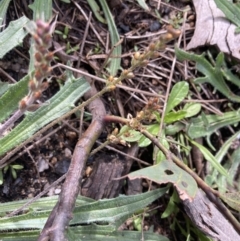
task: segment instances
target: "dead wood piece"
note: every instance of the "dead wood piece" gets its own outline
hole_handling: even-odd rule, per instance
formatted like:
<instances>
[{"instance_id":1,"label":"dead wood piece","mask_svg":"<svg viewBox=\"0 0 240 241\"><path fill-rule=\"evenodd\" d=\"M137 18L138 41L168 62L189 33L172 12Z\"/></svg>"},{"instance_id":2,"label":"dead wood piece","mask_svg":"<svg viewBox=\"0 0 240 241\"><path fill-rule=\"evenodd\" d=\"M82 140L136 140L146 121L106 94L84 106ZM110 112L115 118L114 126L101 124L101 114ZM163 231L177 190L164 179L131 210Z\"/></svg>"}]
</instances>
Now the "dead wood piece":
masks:
<instances>
[{"instance_id":1,"label":"dead wood piece","mask_svg":"<svg viewBox=\"0 0 240 241\"><path fill-rule=\"evenodd\" d=\"M216 45L220 51L230 55L240 60L240 51L239 53L240 48L239 44L240 36L239 34L235 34L235 30L236 26L226 19L225 16L220 9L218 9L214 1L215 0L207 0L203 1L197 0L193 0L193 2L197 16L195 30L194 34L191 40L187 46L187 50L195 48L206 45Z\"/></svg>"},{"instance_id":2,"label":"dead wood piece","mask_svg":"<svg viewBox=\"0 0 240 241\"><path fill-rule=\"evenodd\" d=\"M233 227L228 221L216 207L207 197L203 192L199 189L195 197L192 202L187 200L183 201L185 211L190 218L201 231L215 240L220 241L235 241L240 240L240 237Z\"/></svg>"},{"instance_id":3,"label":"dead wood piece","mask_svg":"<svg viewBox=\"0 0 240 241\"><path fill-rule=\"evenodd\" d=\"M94 163L93 167L93 171L88 179L87 178L82 187L82 195L98 200L104 198L113 198L118 196L124 183L124 179L118 180L114 180L115 178L119 178L126 173L126 159L117 155L112 156L104 154Z\"/></svg>"},{"instance_id":4,"label":"dead wood piece","mask_svg":"<svg viewBox=\"0 0 240 241\"><path fill-rule=\"evenodd\" d=\"M126 148L125 151L128 156L124 157L125 156L114 154L116 155L105 154L100 156L95 162L93 166L93 171L90 176L90 177L86 179L82 186L82 195L98 200L104 198L113 198L119 196L119 195L124 184L124 179L119 179L129 173L132 165L133 161L130 156L136 157L138 152L139 148L137 144L133 144L130 148ZM141 179L133 180L135 182L134 189L131 183L133 181L128 180L128 190L127 194L130 195L141 193L142 187L141 183ZM117 179L119 180L113 180Z\"/></svg>"}]
</instances>

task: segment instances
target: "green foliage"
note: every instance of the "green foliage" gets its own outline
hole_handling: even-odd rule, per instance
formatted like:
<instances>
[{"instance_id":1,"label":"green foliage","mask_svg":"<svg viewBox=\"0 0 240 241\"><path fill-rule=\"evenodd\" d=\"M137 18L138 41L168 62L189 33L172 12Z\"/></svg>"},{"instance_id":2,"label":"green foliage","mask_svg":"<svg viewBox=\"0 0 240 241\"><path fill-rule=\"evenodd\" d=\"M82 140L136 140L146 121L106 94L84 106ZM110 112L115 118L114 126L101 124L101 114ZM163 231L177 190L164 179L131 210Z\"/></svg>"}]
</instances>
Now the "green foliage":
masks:
<instances>
[{"instance_id":1,"label":"green foliage","mask_svg":"<svg viewBox=\"0 0 240 241\"><path fill-rule=\"evenodd\" d=\"M228 19L236 25L238 27L235 29L235 33L239 33L240 31L240 8L238 4L235 4L230 1L222 0L214 0L217 6L225 15L227 19Z\"/></svg>"},{"instance_id":2,"label":"green foliage","mask_svg":"<svg viewBox=\"0 0 240 241\"><path fill-rule=\"evenodd\" d=\"M7 173L7 172L10 168L10 173L15 180L17 177L17 172L15 171L23 169L23 167L24 166L15 164L13 165L9 165L5 166L3 170L1 168L0 171L0 185L2 185L4 181L3 176L3 174Z\"/></svg>"},{"instance_id":3,"label":"green foliage","mask_svg":"<svg viewBox=\"0 0 240 241\"><path fill-rule=\"evenodd\" d=\"M121 58L120 57L122 53L122 49L120 43L118 46L114 46L119 42L120 38L114 20L107 3L106 0L101 0L100 3L105 17L107 22L110 36L111 42L111 46L113 49L111 56L112 55L116 57L114 58L110 58L109 60L109 64L108 71L110 75L115 76L120 67Z\"/></svg>"},{"instance_id":4,"label":"green foliage","mask_svg":"<svg viewBox=\"0 0 240 241\"><path fill-rule=\"evenodd\" d=\"M77 199L74 211L73 219L70 226L67 230L67 237L71 240L76 240L76 237L84 237L84 240L120 240L138 240L143 234L144 240L155 241L155 240L168 241L166 237L149 232L140 232L118 231L119 226L129 217L130 217L136 212L152 202L161 196L166 192L167 188L164 188L133 196L123 196L113 199L96 201L79 196ZM44 225L46 220L51 210L56 203L58 197L54 197L43 198L30 205L30 208L25 209L25 213L17 216L5 218L0 218L0 228L2 231L0 235L1 240L26 240L36 240L40 230ZM25 201L15 202L3 204L2 212L4 213L4 210L10 211L20 207ZM26 231L32 228L39 229L34 232L32 231ZM79 224L85 224L82 226Z\"/></svg>"},{"instance_id":5,"label":"green foliage","mask_svg":"<svg viewBox=\"0 0 240 241\"><path fill-rule=\"evenodd\" d=\"M89 89L89 85L84 78L75 79L70 75L68 80L62 89L54 96L49 100L49 103L44 105L34 112L32 113L29 112L21 123L8 134L0 139L0 155L4 154L8 151L33 135L37 131L50 122L57 118L61 116L70 110L76 101L78 99Z\"/></svg>"},{"instance_id":6,"label":"green foliage","mask_svg":"<svg viewBox=\"0 0 240 241\"><path fill-rule=\"evenodd\" d=\"M0 33L0 58L3 58L4 55L12 49L22 43L22 42L24 38L27 34L27 32L24 28L30 20L26 17L24 16L15 21L12 21L9 25L4 31Z\"/></svg>"},{"instance_id":7,"label":"green foliage","mask_svg":"<svg viewBox=\"0 0 240 241\"><path fill-rule=\"evenodd\" d=\"M142 178L146 178L159 184L168 183L172 183L177 190L180 196L180 198L194 198L196 193L198 189L197 185L193 177L180 168L174 163L170 161L166 160L164 160L159 163L159 164L149 167L133 172L128 175L129 179Z\"/></svg>"},{"instance_id":8,"label":"green foliage","mask_svg":"<svg viewBox=\"0 0 240 241\"><path fill-rule=\"evenodd\" d=\"M0 26L1 26L5 17L9 4L11 0L2 0L0 3Z\"/></svg>"},{"instance_id":9,"label":"green foliage","mask_svg":"<svg viewBox=\"0 0 240 241\"><path fill-rule=\"evenodd\" d=\"M27 75L18 82L15 84L13 84L9 85L7 90L0 98L0 122L4 121L18 108L18 104L21 99L28 93L28 88L29 76Z\"/></svg>"},{"instance_id":10,"label":"green foliage","mask_svg":"<svg viewBox=\"0 0 240 241\"><path fill-rule=\"evenodd\" d=\"M186 52L176 47L175 50L176 56L181 60L188 60L196 62L196 69L200 72L206 76L204 77L196 78L194 81L195 83L200 84L205 83L209 83L220 92L227 98L232 101L235 102L240 102L240 97L234 94L230 89L226 83L224 73L221 68L225 64L224 59L224 55L223 53L219 53L217 57L215 66L212 66L209 61L208 62L202 53L202 55L198 55L191 53ZM235 84L240 85L240 80L238 84L235 80L231 81Z\"/></svg>"}]
</instances>

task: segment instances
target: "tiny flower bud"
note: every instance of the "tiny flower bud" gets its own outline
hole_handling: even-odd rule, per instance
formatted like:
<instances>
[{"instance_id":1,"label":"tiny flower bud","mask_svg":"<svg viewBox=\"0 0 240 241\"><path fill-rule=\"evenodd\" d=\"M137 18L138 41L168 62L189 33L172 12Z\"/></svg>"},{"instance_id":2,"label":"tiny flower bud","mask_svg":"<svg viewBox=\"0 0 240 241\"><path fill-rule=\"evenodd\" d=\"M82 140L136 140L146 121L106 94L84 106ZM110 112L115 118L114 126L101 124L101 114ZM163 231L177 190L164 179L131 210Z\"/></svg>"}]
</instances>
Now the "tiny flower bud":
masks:
<instances>
[{"instance_id":1,"label":"tiny flower bud","mask_svg":"<svg viewBox=\"0 0 240 241\"><path fill-rule=\"evenodd\" d=\"M40 92L42 91L36 91L34 94L34 98L37 99L39 99L40 98L42 93Z\"/></svg>"},{"instance_id":2,"label":"tiny flower bud","mask_svg":"<svg viewBox=\"0 0 240 241\"><path fill-rule=\"evenodd\" d=\"M27 108L27 101L26 103L27 97L23 98L19 103L19 108L22 112L23 111Z\"/></svg>"},{"instance_id":3,"label":"tiny flower bud","mask_svg":"<svg viewBox=\"0 0 240 241\"><path fill-rule=\"evenodd\" d=\"M39 81L43 78L42 74L38 68L35 72L34 77L35 77L37 81Z\"/></svg>"},{"instance_id":4,"label":"tiny flower bud","mask_svg":"<svg viewBox=\"0 0 240 241\"><path fill-rule=\"evenodd\" d=\"M114 78L113 76L109 76L108 79L109 82L113 82Z\"/></svg>"},{"instance_id":5,"label":"tiny flower bud","mask_svg":"<svg viewBox=\"0 0 240 241\"><path fill-rule=\"evenodd\" d=\"M119 131L118 128L115 128L112 133L113 135L117 135Z\"/></svg>"},{"instance_id":6,"label":"tiny flower bud","mask_svg":"<svg viewBox=\"0 0 240 241\"><path fill-rule=\"evenodd\" d=\"M140 58L140 53L139 52L135 52L134 57L135 60L139 60Z\"/></svg>"},{"instance_id":7,"label":"tiny flower bud","mask_svg":"<svg viewBox=\"0 0 240 241\"><path fill-rule=\"evenodd\" d=\"M45 60L49 62L52 61L54 53L52 52L47 53L44 57L45 59Z\"/></svg>"},{"instance_id":8,"label":"tiny flower bud","mask_svg":"<svg viewBox=\"0 0 240 241\"><path fill-rule=\"evenodd\" d=\"M155 51L156 49L156 44L154 43L150 43L149 48L150 51Z\"/></svg>"},{"instance_id":9,"label":"tiny flower bud","mask_svg":"<svg viewBox=\"0 0 240 241\"><path fill-rule=\"evenodd\" d=\"M37 89L36 82L35 84L34 80L30 80L28 84L28 86L31 91L35 91Z\"/></svg>"},{"instance_id":10,"label":"tiny flower bud","mask_svg":"<svg viewBox=\"0 0 240 241\"><path fill-rule=\"evenodd\" d=\"M35 53L35 58L37 62L41 62L43 60L43 56L38 52Z\"/></svg>"},{"instance_id":11,"label":"tiny flower bud","mask_svg":"<svg viewBox=\"0 0 240 241\"><path fill-rule=\"evenodd\" d=\"M126 78L130 79L135 77L134 76L133 72L129 72L126 77Z\"/></svg>"},{"instance_id":12,"label":"tiny flower bud","mask_svg":"<svg viewBox=\"0 0 240 241\"><path fill-rule=\"evenodd\" d=\"M129 72L129 70L128 69L124 69L122 72L123 77L124 76L127 76Z\"/></svg>"}]
</instances>

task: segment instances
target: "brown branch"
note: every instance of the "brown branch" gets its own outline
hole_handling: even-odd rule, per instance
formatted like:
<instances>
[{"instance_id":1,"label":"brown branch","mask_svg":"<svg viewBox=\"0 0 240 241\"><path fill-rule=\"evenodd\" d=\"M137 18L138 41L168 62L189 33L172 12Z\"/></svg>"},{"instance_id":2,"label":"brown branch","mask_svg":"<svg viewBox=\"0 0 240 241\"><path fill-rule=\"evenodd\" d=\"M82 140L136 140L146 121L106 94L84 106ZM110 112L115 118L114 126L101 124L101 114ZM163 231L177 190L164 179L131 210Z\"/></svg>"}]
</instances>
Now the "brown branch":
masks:
<instances>
[{"instance_id":1,"label":"brown branch","mask_svg":"<svg viewBox=\"0 0 240 241\"><path fill-rule=\"evenodd\" d=\"M53 241L58 240L65 240L64 232L69 223L72 218L73 208L74 210L76 198L79 193L80 189L80 185L85 165L86 162L92 147L104 128L104 117L106 114L105 108L99 97L89 104L88 108L92 114L92 122L86 131L81 138L76 144L72 159L67 176L62 188L61 194L59 200L54 209L50 215L47 222L42 231L37 241L45 240L45 238L49 238ZM97 91L93 84L91 90L84 95L85 99L89 99L97 93Z\"/></svg>"},{"instance_id":2,"label":"brown branch","mask_svg":"<svg viewBox=\"0 0 240 241\"><path fill-rule=\"evenodd\" d=\"M232 214L219 199L219 193L215 190L210 187L193 171L178 158L159 142L159 140L152 135L147 131L143 129L139 121L135 119L133 119L129 120L121 117L110 116L106 115L108 116L105 116L105 121L108 122L117 122L122 123L128 125L130 125L131 128L139 130L144 136L151 140L153 144L157 146L164 154L166 158L172 161L181 168L192 176L195 180L200 188L205 192L207 196L217 207L232 225L236 230L239 234L240 232L240 225L239 223Z\"/></svg>"}]
</instances>

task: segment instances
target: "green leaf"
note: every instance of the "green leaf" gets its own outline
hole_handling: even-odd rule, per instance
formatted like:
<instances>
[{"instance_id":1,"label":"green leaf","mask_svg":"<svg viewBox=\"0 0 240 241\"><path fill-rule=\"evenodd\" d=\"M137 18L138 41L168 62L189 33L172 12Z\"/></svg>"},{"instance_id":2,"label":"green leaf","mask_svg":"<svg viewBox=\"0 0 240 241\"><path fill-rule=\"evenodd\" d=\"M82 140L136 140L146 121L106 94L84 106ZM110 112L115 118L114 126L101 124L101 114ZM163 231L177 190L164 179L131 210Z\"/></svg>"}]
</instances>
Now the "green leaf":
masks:
<instances>
[{"instance_id":1,"label":"green leaf","mask_svg":"<svg viewBox=\"0 0 240 241\"><path fill-rule=\"evenodd\" d=\"M22 42L24 38L27 34L27 32L24 28L30 20L24 16L15 21L10 22L9 26L2 32L0 34L0 58L3 58L4 55L12 49L22 43Z\"/></svg>"},{"instance_id":2,"label":"green leaf","mask_svg":"<svg viewBox=\"0 0 240 241\"><path fill-rule=\"evenodd\" d=\"M238 137L240 135L240 131L237 132L226 141L224 143L221 147L220 149L215 156L216 159L218 163L221 163L224 157L227 153L229 149L233 143Z\"/></svg>"},{"instance_id":3,"label":"green leaf","mask_svg":"<svg viewBox=\"0 0 240 241\"><path fill-rule=\"evenodd\" d=\"M180 168L174 163L172 161L164 160L158 164L150 167L144 168L140 170L130 173L128 176L129 179L144 178L150 180L159 184L171 183L175 186L177 190L180 195L180 199L184 200L186 199L190 199L194 198L197 192L198 188L196 183L192 176Z\"/></svg>"},{"instance_id":4,"label":"green leaf","mask_svg":"<svg viewBox=\"0 0 240 241\"><path fill-rule=\"evenodd\" d=\"M3 0L1 1L0 2L0 26L1 26L5 17L9 4L11 0Z\"/></svg>"},{"instance_id":5,"label":"green leaf","mask_svg":"<svg viewBox=\"0 0 240 241\"><path fill-rule=\"evenodd\" d=\"M48 105L44 105L34 112L32 113L28 113L22 122L7 135L0 139L0 156L4 154L8 151L16 146L33 135L37 131L50 122L57 118L61 116L70 110L77 99L78 99L89 89L89 85L84 78L75 79L71 75L68 80L62 89L54 96L50 100Z\"/></svg>"},{"instance_id":6,"label":"green leaf","mask_svg":"<svg viewBox=\"0 0 240 241\"><path fill-rule=\"evenodd\" d=\"M137 195L129 196L121 196L114 199L101 200L82 205L75 207L74 212L73 218L70 223L71 225L97 223L106 227L111 226L111 232L118 229L119 226L129 217L134 214L138 210L143 208L148 205L161 196L166 192L167 188L161 188L153 191L149 191L145 193ZM31 211L27 213L12 217L8 217L0 218L0 230L11 230L26 229L30 229L34 228L39 229L43 228L51 209L47 210L41 210Z\"/></svg>"},{"instance_id":7,"label":"green leaf","mask_svg":"<svg viewBox=\"0 0 240 241\"><path fill-rule=\"evenodd\" d=\"M224 168L221 164L217 162L216 158L212 155L208 149L196 142L192 140L189 141L194 145L199 148L199 149L202 153L205 159L211 163L213 167L217 170L223 175L227 177L228 175L227 171Z\"/></svg>"},{"instance_id":8,"label":"green leaf","mask_svg":"<svg viewBox=\"0 0 240 241\"><path fill-rule=\"evenodd\" d=\"M240 25L240 10L238 6L229 1L223 0L214 0L218 8L223 12L227 19L228 19L239 27Z\"/></svg>"},{"instance_id":9,"label":"green leaf","mask_svg":"<svg viewBox=\"0 0 240 241\"><path fill-rule=\"evenodd\" d=\"M4 121L5 120L18 108L18 104L21 99L28 93L28 87L29 77L28 75L26 76L18 82L14 84L10 85L6 93L0 97L0 122Z\"/></svg>"},{"instance_id":10,"label":"green leaf","mask_svg":"<svg viewBox=\"0 0 240 241\"><path fill-rule=\"evenodd\" d=\"M239 110L237 111L226 112L221 115L222 116L216 115L202 115L198 117L190 119L190 124L188 127L187 133L191 139L194 139L200 137L208 136L225 126L231 125L239 122L240 121L240 117Z\"/></svg>"},{"instance_id":11,"label":"green leaf","mask_svg":"<svg viewBox=\"0 0 240 241\"><path fill-rule=\"evenodd\" d=\"M189 90L189 86L187 82L183 81L181 81L174 85L169 96L167 103L166 112L165 112L166 114L172 110L173 110L174 107L181 103L183 99L187 96Z\"/></svg>"},{"instance_id":12,"label":"green leaf","mask_svg":"<svg viewBox=\"0 0 240 241\"><path fill-rule=\"evenodd\" d=\"M12 168L12 166L10 166L11 173L13 178L16 179L17 178L17 174L15 170L15 169Z\"/></svg>"},{"instance_id":13,"label":"green leaf","mask_svg":"<svg viewBox=\"0 0 240 241\"><path fill-rule=\"evenodd\" d=\"M220 92L227 98L232 101L236 102L240 102L240 97L236 95L231 91L226 83L221 70L220 66L223 62L224 60L224 56L221 52L217 58L217 59L219 63L214 67L205 59L203 53L202 55L198 55L191 53L186 52L176 47L175 48L175 53L179 60L188 60L195 61L196 63L196 67L198 71L205 75L205 77L198 79L195 80L195 83L209 83Z\"/></svg>"},{"instance_id":14,"label":"green leaf","mask_svg":"<svg viewBox=\"0 0 240 241\"><path fill-rule=\"evenodd\" d=\"M116 25L115 24L114 20L108 6L106 2L106 0L101 0L100 3L102 7L104 14L105 17L107 21L109 31L111 42L111 47L115 49L112 51L112 55L116 57L114 58L110 58L109 61L110 62L109 71L110 75L115 76L117 72L120 68L121 56L122 50L121 45L115 46L119 41L120 40Z\"/></svg>"},{"instance_id":15,"label":"green leaf","mask_svg":"<svg viewBox=\"0 0 240 241\"><path fill-rule=\"evenodd\" d=\"M167 207L163 213L162 212L161 218L166 218L170 216L171 214L176 213L177 213L178 209L178 206L175 204L179 203L179 198L176 191L174 191L170 198L169 202L168 203Z\"/></svg>"},{"instance_id":16,"label":"green leaf","mask_svg":"<svg viewBox=\"0 0 240 241\"><path fill-rule=\"evenodd\" d=\"M43 211L50 210L54 207L58 200L58 196L53 196L49 197L44 197L37 200L32 203L27 207L26 206L23 210L24 212L33 211ZM1 203L0 217L6 214L6 212L11 212L23 206L28 200L22 200L18 201L13 201L11 202ZM80 196L78 196L76 200L76 205L74 206L79 206L81 205L90 203L96 201L94 200L86 197Z\"/></svg>"},{"instance_id":17,"label":"green leaf","mask_svg":"<svg viewBox=\"0 0 240 241\"><path fill-rule=\"evenodd\" d=\"M1 82L0 80L0 97L7 91L10 85L6 82Z\"/></svg>"},{"instance_id":18,"label":"green leaf","mask_svg":"<svg viewBox=\"0 0 240 241\"><path fill-rule=\"evenodd\" d=\"M240 212L240 193L238 192L227 192L229 193L220 194L221 199L225 200L223 201L225 202L232 208L237 211Z\"/></svg>"},{"instance_id":19,"label":"green leaf","mask_svg":"<svg viewBox=\"0 0 240 241\"><path fill-rule=\"evenodd\" d=\"M146 126L146 130L150 133L155 136L158 135L159 129L159 124L154 124ZM141 147L145 147L151 144L151 140L147 138L142 134L140 135L142 135L140 139L138 141L138 146Z\"/></svg>"},{"instance_id":20,"label":"green leaf","mask_svg":"<svg viewBox=\"0 0 240 241\"><path fill-rule=\"evenodd\" d=\"M52 15L52 0L43 0L45 1L40 0L35 0L31 5L30 3L29 7L33 12L33 20L36 20L34 21L41 19L43 21L47 22L51 19Z\"/></svg>"},{"instance_id":21,"label":"green leaf","mask_svg":"<svg viewBox=\"0 0 240 241\"><path fill-rule=\"evenodd\" d=\"M181 120L185 118L187 113L185 110L180 110L176 112L170 112L165 115L164 119L164 123L168 124Z\"/></svg>"},{"instance_id":22,"label":"green leaf","mask_svg":"<svg viewBox=\"0 0 240 241\"><path fill-rule=\"evenodd\" d=\"M121 139L122 139L128 142L135 142L139 140L143 135L144 134L142 134L138 131L130 129L129 127L125 125L125 126L122 127L119 134L123 134L121 135Z\"/></svg>"},{"instance_id":23,"label":"green leaf","mask_svg":"<svg viewBox=\"0 0 240 241\"><path fill-rule=\"evenodd\" d=\"M160 149L156 146L154 146L153 156L154 164L157 164L166 159L166 157L162 151L160 151ZM167 149L169 150L169 144L166 138L165 130L162 130L158 139L161 144Z\"/></svg>"},{"instance_id":24,"label":"green leaf","mask_svg":"<svg viewBox=\"0 0 240 241\"><path fill-rule=\"evenodd\" d=\"M66 236L69 241L98 241L102 240L107 241L125 241L129 240L134 241L138 241L142 239L142 238L146 241L170 241L169 239L163 236L149 231L145 232L131 231L111 231L109 227L98 225L86 225L88 226L71 227L67 229ZM39 235L39 231L33 230L29 231L7 232L0 234L0 239L4 241L36 241Z\"/></svg>"},{"instance_id":25,"label":"green leaf","mask_svg":"<svg viewBox=\"0 0 240 241\"><path fill-rule=\"evenodd\" d=\"M149 8L145 1L146 0L137 0L138 3L144 10L149 11Z\"/></svg>"},{"instance_id":26,"label":"green leaf","mask_svg":"<svg viewBox=\"0 0 240 241\"><path fill-rule=\"evenodd\" d=\"M98 21L104 24L105 24L107 23L105 19L101 16L100 12L101 12L100 8L96 2L95 0L87 0L87 1L93 12Z\"/></svg>"},{"instance_id":27,"label":"green leaf","mask_svg":"<svg viewBox=\"0 0 240 241\"><path fill-rule=\"evenodd\" d=\"M15 165L11 165L12 168L16 170L20 170L24 168L22 165L14 164Z\"/></svg>"},{"instance_id":28,"label":"green leaf","mask_svg":"<svg viewBox=\"0 0 240 241\"><path fill-rule=\"evenodd\" d=\"M185 103L183 110L187 112L186 113L185 118L188 118L198 114L201 110L201 104L199 103L187 103L186 105Z\"/></svg>"}]
</instances>

